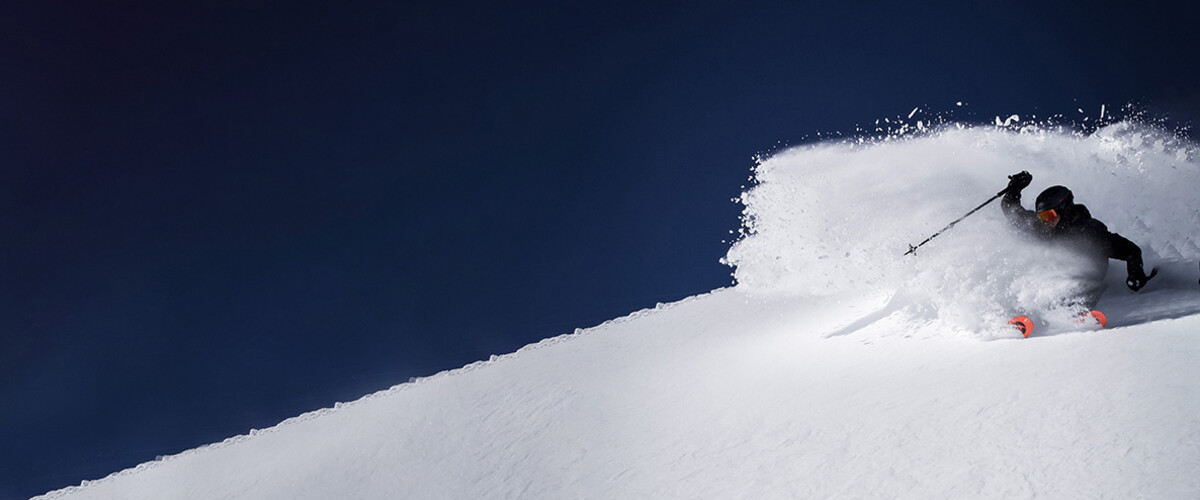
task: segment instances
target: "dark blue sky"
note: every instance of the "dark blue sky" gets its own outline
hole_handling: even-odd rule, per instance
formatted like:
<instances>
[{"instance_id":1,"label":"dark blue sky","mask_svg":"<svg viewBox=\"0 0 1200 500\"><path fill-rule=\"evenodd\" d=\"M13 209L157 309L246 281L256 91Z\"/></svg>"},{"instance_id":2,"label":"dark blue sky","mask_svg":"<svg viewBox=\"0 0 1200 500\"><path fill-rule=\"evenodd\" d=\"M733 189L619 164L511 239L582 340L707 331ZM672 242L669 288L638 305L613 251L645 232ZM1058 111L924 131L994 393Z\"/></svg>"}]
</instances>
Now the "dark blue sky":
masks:
<instances>
[{"instance_id":1,"label":"dark blue sky","mask_svg":"<svg viewBox=\"0 0 1200 500\"><path fill-rule=\"evenodd\" d=\"M746 183L756 154L922 107L984 122L997 114L1053 114L1138 102L1182 125L1200 114L1195 30L1185 3L924 2L525 2L282 2L241 0L187 6L172 2L6 2L0 9L0 317L0 498L23 498L276 423L283 419L632 312L730 284L730 270L720 264L741 208L732 202Z\"/></svg>"}]
</instances>

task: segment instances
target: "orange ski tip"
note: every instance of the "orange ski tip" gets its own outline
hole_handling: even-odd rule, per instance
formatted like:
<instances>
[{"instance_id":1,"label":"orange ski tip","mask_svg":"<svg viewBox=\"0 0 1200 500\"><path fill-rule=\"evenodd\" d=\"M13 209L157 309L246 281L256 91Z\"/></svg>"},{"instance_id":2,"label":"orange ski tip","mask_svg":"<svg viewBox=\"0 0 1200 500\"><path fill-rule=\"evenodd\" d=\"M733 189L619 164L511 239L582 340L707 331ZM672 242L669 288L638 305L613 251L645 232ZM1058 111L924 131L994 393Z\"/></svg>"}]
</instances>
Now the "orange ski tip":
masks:
<instances>
[{"instance_id":1,"label":"orange ski tip","mask_svg":"<svg viewBox=\"0 0 1200 500\"><path fill-rule=\"evenodd\" d=\"M1008 323L1015 326L1027 339L1033 331L1033 324L1031 319L1026 316L1019 316L1012 318Z\"/></svg>"},{"instance_id":2,"label":"orange ski tip","mask_svg":"<svg viewBox=\"0 0 1200 500\"><path fill-rule=\"evenodd\" d=\"M1106 315L1102 312L1098 310L1093 310L1089 313L1097 319L1101 327L1104 328L1107 326L1107 319Z\"/></svg>"}]
</instances>

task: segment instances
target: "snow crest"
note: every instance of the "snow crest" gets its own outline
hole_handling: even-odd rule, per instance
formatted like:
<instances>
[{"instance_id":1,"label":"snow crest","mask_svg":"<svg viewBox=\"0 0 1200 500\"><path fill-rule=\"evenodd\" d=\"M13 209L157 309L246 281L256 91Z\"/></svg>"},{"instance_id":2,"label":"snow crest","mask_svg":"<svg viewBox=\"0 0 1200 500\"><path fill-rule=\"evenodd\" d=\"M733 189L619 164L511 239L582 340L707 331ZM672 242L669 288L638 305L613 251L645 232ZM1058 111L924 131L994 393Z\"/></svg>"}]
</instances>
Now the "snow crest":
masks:
<instances>
[{"instance_id":1,"label":"snow crest","mask_svg":"<svg viewBox=\"0 0 1200 500\"><path fill-rule=\"evenodd\" d=\"M1023 205L1028 209L1040 191L1055 184L1067 185L1094 216L1142 247L1148 266L1165 261L1200 260L1200 200L1194 192L1200 184L1200 158L1196 144L1152 125L1128 119L1085 134L1059 126L1004 123L997 126L974 126L950 123L925 133L863 141L827 142L789 149L760 160L754 171L755 185L739 198L744 207L742 235L725 256L741 289L759 294L827 295L852 291L895 293L893 304L913 324L935 323L970 336L987 338L1011 333L995 327L1018 311L1053 315L1055 299L1079 294L1087 271L1066 256L1028 241L1007 224L996 200L906 257L906 251L1007 187L1007 176L1025 169L1033 174L1033 184L1023 192ZM1108 289L1121 292L1124 265L1112 262Z\"/></svg>"}]
</instances>

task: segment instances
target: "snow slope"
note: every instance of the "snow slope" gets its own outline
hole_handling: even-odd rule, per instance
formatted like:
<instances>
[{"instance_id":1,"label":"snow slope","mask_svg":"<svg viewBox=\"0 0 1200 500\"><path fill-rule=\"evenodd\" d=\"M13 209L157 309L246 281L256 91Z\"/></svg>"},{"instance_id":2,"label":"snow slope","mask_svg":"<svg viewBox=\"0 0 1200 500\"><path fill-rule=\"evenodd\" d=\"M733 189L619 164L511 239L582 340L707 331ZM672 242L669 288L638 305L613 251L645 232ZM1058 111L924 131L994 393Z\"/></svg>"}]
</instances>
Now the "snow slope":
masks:
<instances>
[{"instance_id":1,"label":"snow slope","mask_svg":"<svg viewBox=\"0 0 1200 500\"><path fill-rule=\"evenodd\" d=\"M912 138L814 146L781 152L758 165L758 184L745 195L747 232L728 254L739 284L531 345L513 353L394 387L356 401L43 496L76 499L254 498L259 499L400 498L1200 498L1200 311L1195 186L1200 185L1194 146L1140 125L1122 123L1085 136L1042 128L951 127ZM986 209L906 259L898 254L1003 187L1004 175L1023 169L1034 172L1033 194L1050 183L1068 183L1097 216L1156 255L1163 275L1137 295L1124 289L1119 271L1101 305L1113 322L1104 331L1072 324L1024 340L1002 324L1007 309L1044 307L1031 288L1058 286L1023 267L1052 263L1005 230L996 208Z\"/></svg>"}]
</instances>

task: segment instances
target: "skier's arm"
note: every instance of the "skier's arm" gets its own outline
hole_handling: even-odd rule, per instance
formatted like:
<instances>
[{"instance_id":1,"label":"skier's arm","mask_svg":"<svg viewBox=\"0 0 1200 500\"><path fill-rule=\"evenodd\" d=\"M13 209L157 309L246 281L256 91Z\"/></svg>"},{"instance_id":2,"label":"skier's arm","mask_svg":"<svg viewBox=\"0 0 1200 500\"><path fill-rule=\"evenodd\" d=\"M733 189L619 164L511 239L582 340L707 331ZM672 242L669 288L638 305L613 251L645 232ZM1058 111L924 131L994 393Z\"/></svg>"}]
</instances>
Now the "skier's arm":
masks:
<instances>
[{"instance_id":1,"label":"skier's arm","mask_svg":"<svg viewBox=\"0 0 1200 500\"><path fill-rule=\"evenodd\" d=\"M1001 198L1001 207L1007 218L1014 223L1023 222L1032 217L1037 217L1033 211L1025 209L1021 206L1021 195L1020 191L1010 190Z\"/></svg>"},{"instance_id":2,"label":"skier's arm","mask_svg":"<svg viewBox=\"0 0 1200 500\"><path fill-rule=\"evenodd\" d=\"M1127 286L1134 291L1140 290L1146 283L1148 279L1144 271L1142 253L1140 247L1128 239L1116 233L1111 232L1101 223L1094 221L1094 225L1105 238L1108 249L1108 257L1114 259L1125 261L1127 265Z\"/></svg>"},{"instance_id":3,"label":"skier's arm","mask_svg":"<svg viewBox=\"0 0 1200 500\"><path fill-rule=\"evenodd\" d=\"M1128 274L1131 280L1136 277L1145 279L1141 249L1133 242L1116 233L1109 233L1110 258L1126 261Z\"/></svg>"},{"instance_id":4,"label":"skier's arm","mask_svg":"<svg viewBox=\"0 0 1200 500\"><path fill-rule=\"evenodd\" d=\"M1007 219L1012 225L1028 230L1036 227L1037 217L1035 211L1024 209L1021 205L1021 191L1031 182L1032 178L1026 171L1010 176L1010 183L1001 201L1001 208Z\"/></svg>"}]
</instances>

